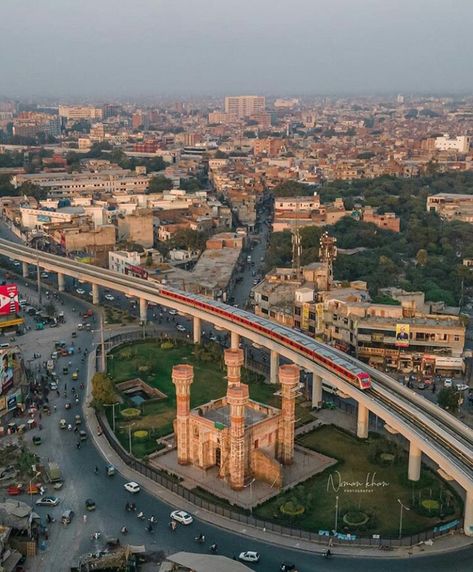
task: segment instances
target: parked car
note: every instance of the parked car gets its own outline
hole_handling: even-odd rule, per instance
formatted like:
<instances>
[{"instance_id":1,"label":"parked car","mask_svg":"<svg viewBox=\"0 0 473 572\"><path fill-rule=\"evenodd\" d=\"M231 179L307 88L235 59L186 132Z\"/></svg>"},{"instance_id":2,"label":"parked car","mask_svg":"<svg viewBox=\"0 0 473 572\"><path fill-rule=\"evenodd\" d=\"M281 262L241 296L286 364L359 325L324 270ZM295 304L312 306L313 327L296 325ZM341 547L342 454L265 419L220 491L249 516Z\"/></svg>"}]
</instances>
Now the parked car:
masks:
<instances>
[{"instance_id":1,"label":"parked car","mask_svg":"<svg viewBox=\"0 0 473 572\"><path fill-rule=\"evenodd\" d=\"M184 525L190 525L193 521L193 517L188 513L184 511L180 510L176 510L171 512L170 517L177 522Z\"/></svg>"},{"instance_id":2,"label":"parked car","mask_svg":"<svg viewBox=\"0 0 473 572\"><path fill-rule=\"evenodd\" d=\"M84 289L80 288L77 288L76 291L76 293L80 295L84 295L86 293Z\"/></svg>"},{"instance_id":3,"label":"parked car","mask_svg":"<svg viewBox=\"0 0 473 572\"><path fill-rule=\"evenodd\" d=\"M467 384L461 383L455 385L455 389L458 391L466 391L470 389L470 388Z\"/></svg>"},{"instance_id":4,"label":"parked car","mask_svg":"<svg viewBox=\"0 0 473 572\"><path fill-rule=\"evenodd\" d=\"M183 326L179 324L176 327L177 330L181 332L186 332L186 328Z\"/></svg>"},{"instance_id":5,"label":"parked car","mask_svg":"<svg viewBox=\"0 0 473 572\"><path fill-rule=\"evenodd\" d=\"M23 490L23 485L19 483L18 484L10 485L7 489L7 494L11 496L16 496L22 494Z\"/></svg>"},{"instance_id":6,"label":"parked car","mask_svg":"<svg viewBox=\"0 0 473 572\"><path fill-rule=\"evenodd\" d=\"M34 435L32 439L33 444L37 446L42 444L42 438L38 435Z\"/></svg>"},{"instance_id":7,"label":"parked car","mask_svg":"<svg viewBox=\"0 0 473 572\"><path fill-rule=\"evenodd\" d=\"M453 386L453 382L451 378L446 378L444 381L444 387L447 388L451 388Z\"/></svg>"},{"instance_id":8,"label":"parked car","mask_svg":"<svg viewBox=\"0 0 473 572\"><path fill-rule=\"evenodd\" d=\"M111 302L115 300L115 297L113 295L109 294L105 294L104 298L109 301L111 301Z\"/></svg>"}]
</instances>

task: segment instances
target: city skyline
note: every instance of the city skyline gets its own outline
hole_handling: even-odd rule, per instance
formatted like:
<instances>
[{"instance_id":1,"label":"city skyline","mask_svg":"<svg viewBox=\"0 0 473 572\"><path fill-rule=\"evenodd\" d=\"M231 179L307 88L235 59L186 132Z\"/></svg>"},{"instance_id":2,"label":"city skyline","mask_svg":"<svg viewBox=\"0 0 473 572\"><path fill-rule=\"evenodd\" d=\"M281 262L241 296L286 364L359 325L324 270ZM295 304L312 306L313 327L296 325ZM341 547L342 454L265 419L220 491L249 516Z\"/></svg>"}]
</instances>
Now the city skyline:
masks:
<instances>
[{"instance_id":1,"label":"city skyline","mask_svg":"<svg viewBox=\"0 0 473 572\"><path fill-rule=\"evenodd\" d=\"M36 96L66 98L185 96L253 94L349 95L398 93L466 93L473 88L472 64L468 56L468 25L473 16L473 5L462 1L455 12L439 1L417 0L413 3L399 0L392 6L378 0L337 1L317 0L296 0L290 4L265 0L251 4L247 1L228 0L224 3L207 0L195 4L185 0L175 3L141 0L131 7L122 2L84 0L79 4L55 0L45 0L39 5L27 0L20 5L12 0L5 0L1 7L0 50L7 55L0 62L0 97Z\"/></svg>"}]
</instances>

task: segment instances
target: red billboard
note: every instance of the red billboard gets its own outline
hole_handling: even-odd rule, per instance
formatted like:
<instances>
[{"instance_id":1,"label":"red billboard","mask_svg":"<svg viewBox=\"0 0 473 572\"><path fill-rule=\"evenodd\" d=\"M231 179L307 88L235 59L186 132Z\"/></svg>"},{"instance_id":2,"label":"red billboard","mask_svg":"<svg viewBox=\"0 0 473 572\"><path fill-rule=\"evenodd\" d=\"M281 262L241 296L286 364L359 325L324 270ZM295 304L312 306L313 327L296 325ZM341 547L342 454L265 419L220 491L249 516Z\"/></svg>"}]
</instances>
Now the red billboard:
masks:
<instances>
[{"instance_id":1,"label":"red billboard","mask_svg":"<svg viewBox=\"0 0 473 572\"><path fill-rule=\"evenodd\" d=\"M16 284L5 284L0 286L0 315L4 315L15 314L19 312L19 304L18 289Z\"/></svg>"},{"instance_id":2,"label":"red billboard","mask_svg":"<svg viewBox=\"0 0 473 572\"><path fill-rule=\"evenodd\" d=\"M125 267L125 274L140 278L147 280L148 278L148 272L142 268L142 267L129 264L128 263Z\"/></svg>"}]
</instances>

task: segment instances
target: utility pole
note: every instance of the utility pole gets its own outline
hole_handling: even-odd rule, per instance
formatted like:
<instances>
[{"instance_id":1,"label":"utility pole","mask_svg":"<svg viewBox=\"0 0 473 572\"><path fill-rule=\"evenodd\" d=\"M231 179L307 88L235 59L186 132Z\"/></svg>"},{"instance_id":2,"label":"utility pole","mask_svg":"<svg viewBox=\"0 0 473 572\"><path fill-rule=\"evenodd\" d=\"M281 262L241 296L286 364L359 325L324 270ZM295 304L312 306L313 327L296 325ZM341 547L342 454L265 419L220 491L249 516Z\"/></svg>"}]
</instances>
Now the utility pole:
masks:
<instances>
[{"instance_id":1,"label":"utility pole","mask_svg":"<svg viewBox=\"0 0 473 572\"><path fill-rule=\"evenodd\" d=\"M106 371L106 359L105 348L104 331L104 327L103 314L104 313L100 312L100 332L101 354L101 371L104 372Z\"/></svg>"},{"instance_id":2,"label":"utility pole","mask_svg":"<svg viewBox=\"0 0 473 572\"><path fill-rule=\"evenodd\" d=\"M41 271L39 264L39 255L37 258L37 285L38 299L38 303L40 307L42 302L41 291L41 279L40 275Z\"/></svg>"}]
</instances>

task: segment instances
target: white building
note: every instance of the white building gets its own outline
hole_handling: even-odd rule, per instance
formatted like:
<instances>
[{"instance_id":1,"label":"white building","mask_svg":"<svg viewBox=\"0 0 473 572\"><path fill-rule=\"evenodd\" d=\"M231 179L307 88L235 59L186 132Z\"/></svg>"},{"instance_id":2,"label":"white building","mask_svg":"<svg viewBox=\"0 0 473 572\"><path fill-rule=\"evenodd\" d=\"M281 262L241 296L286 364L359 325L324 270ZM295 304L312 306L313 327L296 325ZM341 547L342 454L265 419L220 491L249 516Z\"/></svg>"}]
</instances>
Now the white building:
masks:
<instances>
[{"instance_id":1,"label":"white building","mask_svg":"<svg viewBox=\"0 0 473 572\"><path fill-rule=\"evenodd\" d=\"M435 138L435 149L442 151L456 151L459 153L467 153L469 150L471 141L471 137L463 135L451 138L446 134L443 136Z\"/></svg>"},{"instance_id":2,"label":"white building","mask_svg":"<svg viewBox=\"0 0 473 572\"><path fill-rule=\"evenodd\" d=\"M129 267L129 265L138 266L140 265L140 254L135 251L130 252L124 251L109 251L109 269L117 272L125 274L125 269Z\"/></svg>"},{"instance_id":3,"label":"white building","mask_svg":"<svg viewBox=\"0 0 473 572\"><path fill-rule=\"evenodd\" d=\"M50 210L36 209L21 207L20 210L22 227L29 229L36 229L41 227L45 224L71 222L72 218L72 212L58 212Z\"/></svg>"}]
</instances>

